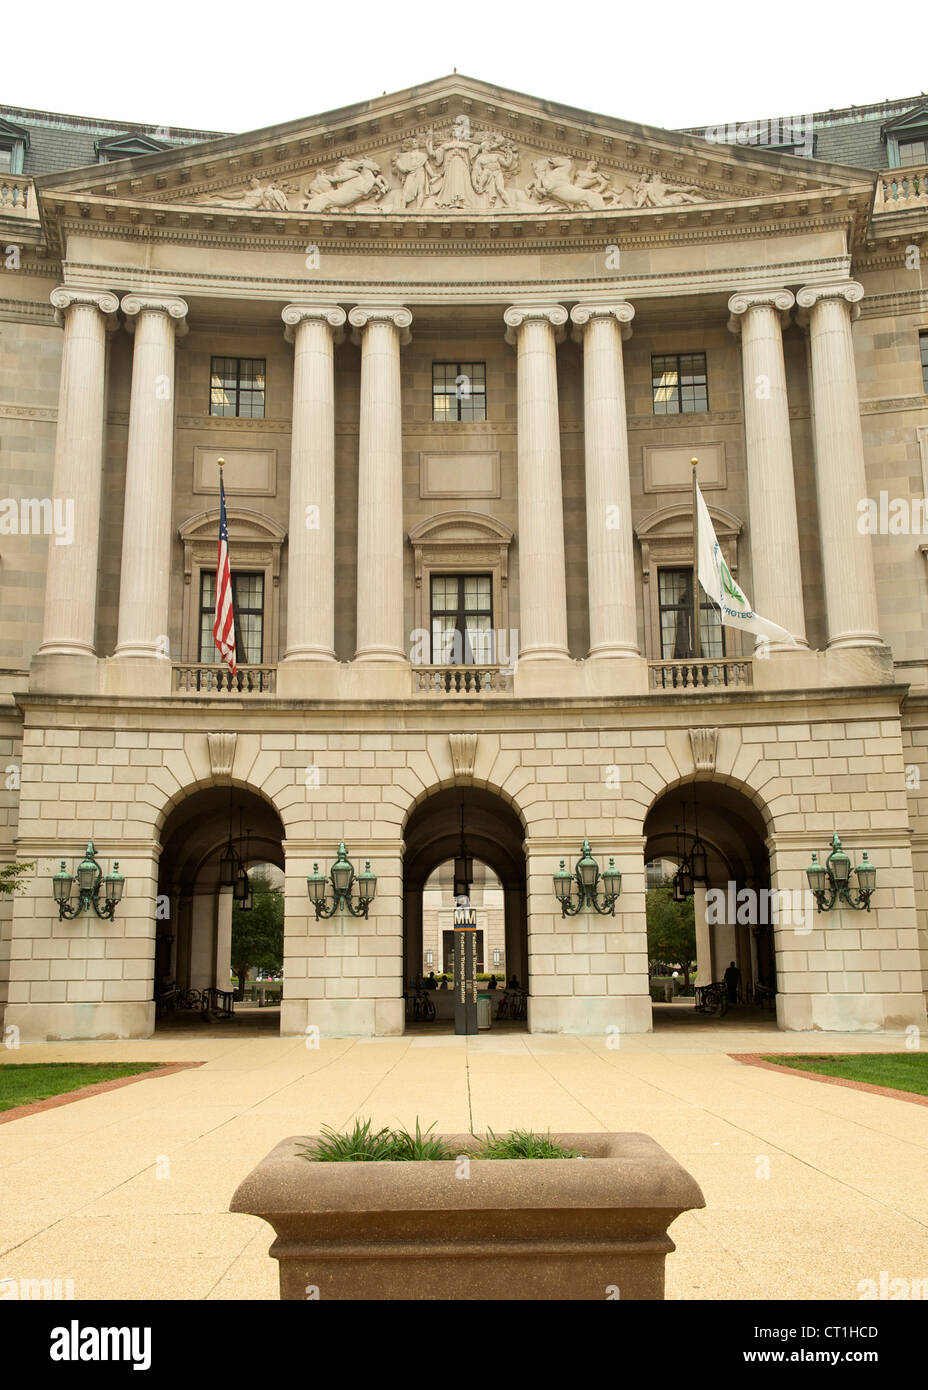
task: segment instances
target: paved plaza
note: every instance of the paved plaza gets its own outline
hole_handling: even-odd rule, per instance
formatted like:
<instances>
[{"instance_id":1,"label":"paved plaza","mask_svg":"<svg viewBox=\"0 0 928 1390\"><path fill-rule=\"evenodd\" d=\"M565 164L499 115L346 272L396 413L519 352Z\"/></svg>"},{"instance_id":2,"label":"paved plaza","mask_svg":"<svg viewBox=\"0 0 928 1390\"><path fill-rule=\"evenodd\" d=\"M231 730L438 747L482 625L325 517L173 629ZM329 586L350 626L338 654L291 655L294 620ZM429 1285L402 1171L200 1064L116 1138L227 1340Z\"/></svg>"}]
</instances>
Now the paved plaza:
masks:
<instances>
[{"instance_id":1,"label":"paved plaza","mask_svg":"<svg viewBox=\"0 0 928 1390\"><path fill-rule=\"evenodd\" d=\"M71 1279L76 1299L275 1299L277 1265L266 1255L273 1233L262 1221L226 1210L237 1183L282 1137L369 1116L378 1124L434 1124L437 1130L640 1130L653 1136L698 1179L707 1208L681 1217L670 1230L679 1248L667 1261L667 1296L672 1299L857 1299L859 1281L928 1276L928 1107L742 1065L728 1053L899 1051L903 1037L795 1033L696 1020L678 1004L659 1010L655 1033L622 1036L615 1051L602 1038L509 1034L464 1038L432 1034L383 1039L323 1040L317 1049L271 1033L264 1019L238 1022L234 1036L218 1037L197 1026L148 1040L23 1046L8 1061L200 1061L203 1066L134 1084L0 1125L5 1197L0 1225L0 1278Z\"/></svg>"}]
</instances>

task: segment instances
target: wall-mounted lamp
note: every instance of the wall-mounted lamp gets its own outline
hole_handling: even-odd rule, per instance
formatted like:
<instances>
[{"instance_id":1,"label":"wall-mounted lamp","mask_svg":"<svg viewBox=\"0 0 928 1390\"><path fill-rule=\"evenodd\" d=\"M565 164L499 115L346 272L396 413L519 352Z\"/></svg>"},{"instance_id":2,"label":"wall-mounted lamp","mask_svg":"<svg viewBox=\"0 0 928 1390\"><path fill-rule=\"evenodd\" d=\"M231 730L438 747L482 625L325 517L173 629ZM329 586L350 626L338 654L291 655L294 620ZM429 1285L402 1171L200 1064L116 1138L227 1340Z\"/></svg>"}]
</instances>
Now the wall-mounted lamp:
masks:
<instances>
[{"instance_id":1,"label":"wall-mounted lamp","mask_svg":"<svg viewBox=\"0 0 928 1390\"><path fill-rule=\"evenodd\" d=\"M365 861L365 870L356 877L353 866L348 858L343 840L328 878L319 871L318 863L314 863L313 873L307 877L308 892L316 910L316 919L329 917L343 907L353 916L367 918L370 905L375 898L377 878L370 868L370 861ZM331 884L331 900L326 890L327 884ZM356 885L357 895L352 897L352 889Z\"/></svg>"},{"instance_id":2,"label":"wall-mounted lamp","mask_svg":"<svg viewBox=\"0 0 928 1390\"><path fill-rule=\"evenodd\" d=\"M862 861L852 870L849 855L843 850L839 837L835 832L832 842L832 852L823 865L819 863L817 854L813 853L812 862L806 871L810 888L816 901L818 912L828 911L842 902L854 910L870 910L870 901L876 885L876 867L869 861L867 851L862 851ZM856 875L857 883L856 890L850 886L851 874Z\"/></svg>"},{"instance_id":3,"label":"wall-mounted lamp","mask_svg":"<svg viewBox=\"0 0 928 1390\"><path fill-rule=\"evenodd\" d=\"M75 876L68 873L65 860L61 860L61 870L53 876L53 893L59 908L59 920L66 918L70 919L91 908L103 919L112 919L123 892L124 878L118 871L118 861L114 862L113 870L104 878L102 869L96 859L93 841L87 843L86 856L77 868L78 901L73 905L69 903ZM101 903L101 883L103 888L103 899Z\"/></svg>"},{"instance_id":4,"label":"wall-mounted lamp","mask_svg":"<svg viewBox=\"0 0 928 1390\"><path fill-rule=\"evenodd\" d=\"M565 867L565 861L561 859L559 870L553 875L555 894L561 904L562 916L575 915L585 906L591 906L597 913L614 915L615 904L621 892L621 872L614 867L614 861L610 857L609 866L601 875L597 862L592 856L589 841L585 838L583 842L582 853L573 875ZM603 886L601 895L597 887L601 877ZM578 890L577 901L573 895L574 884Z\"/></svg>"}]
</instances>

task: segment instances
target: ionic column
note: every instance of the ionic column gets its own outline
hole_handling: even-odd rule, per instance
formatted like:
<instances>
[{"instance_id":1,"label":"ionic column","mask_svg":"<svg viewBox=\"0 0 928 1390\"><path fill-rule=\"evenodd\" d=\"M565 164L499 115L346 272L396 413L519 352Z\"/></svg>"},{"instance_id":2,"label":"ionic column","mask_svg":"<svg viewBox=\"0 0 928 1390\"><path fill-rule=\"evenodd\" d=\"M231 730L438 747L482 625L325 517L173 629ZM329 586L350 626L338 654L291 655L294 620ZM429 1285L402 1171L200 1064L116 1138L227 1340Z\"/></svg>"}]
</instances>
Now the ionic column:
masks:
<instances>
[{"instance_id":1,"label":"ionic column","mask_svg":"<svg viewBox=\"0 0 928 1390\"><path fill-rule=\"evenodd\" d=\"M128 328L135 333L131 387L116 657L165 657L168 625L172 526L175 336L186 331L187 304L181 299L130 294L121 301Z\"/></svg>"},{"instance_id":2,"label":"ionic column","mask_svg":"<svg viewBox=\"0 0 928 1390\"><path fill-rule=\"evenodd\" d=\"M282 311L286 339L294 344L293 410L288 553L289 574L286 660L334 660L335 562L335 453L334 342L340 339L346 315L340 307L291 304Z\"/></svg>"},{"instance_id":3,"label":"ionic column","mask_svg":"<svg viewBox=\"0 0 928 1390\"><path fill-rule=\"evenodd\" d=\"M410 341L411 312L404 307L354 307L347 315L362 349L360 399L357 564L357 637L356 660L386 661L407 660L404 619L403 548L402 431L400 347Z\"/></svg>"},{"instance_id":4,"label":"ionic column","mask_svg":"<svg viewBox=\"0 0 928 1390\"><path fill-rule=\"evenodd\" d=\"M851 326L864 291L858 282L848 281L836 285L803 287L796 298L807 319L810 333L816 477L829 648L880 645L874 564L869 536L858 531L858 501L868 496Z\"/></svg>"},{"instance_id":5,"label":"ionic column","mask_svg":"<svg viewBox=\"0 0 928 1390\"><path fill-rule=\"evenodd\" d=\"M520 603L519 661L569 657L567 638L566 581L556 360L556 329L561 337L569 314L561 305L512 306L505 311L506 342L517 344L517 370L518 496Z\"/></svg>"},{"instance_id":6,"label":"ionic column","mask_svg":"<svg viewBox=\"0 0 928 1390\"><path fill-rule=\"evenodd\" d=\"M111 293L74 290L64 287L52 291L51 301L56 310L56 322L64 327L54 465L52 506L64 522L60 545L56 534L49 537L43 635L39 653L94 656L104 432L105 374L107 316L114 315L119 299Z\"/></svg>"},{"instance_id":7,"label":"ionic column","mask_svg":"<svg viewBox=\"0 0 928 1390\"><path fill-rule=\"evenodd\" d=\"M611 304L578 304L570 311L576 337L583 342L584 366L584 425L590 657L638 657L637 607L622 341L630 337L634 306L624 302Z\"/></svg>"},{"instance_id":8,"label":"ionic column","mask_svg":"<svg viewBox=\"0 0 928 1390\"><path fill-rule=\"evenodd\" d=\"M741 333L746 451L751 533L752 593L757 612L786 628L800 645L806 646L799 539L781 320L794 305L794 296L786 288L766 292L735 293L728 302L731 332ZM770 651L789 647L784 643L770 643Z\"/></svg>"}]
</instances>

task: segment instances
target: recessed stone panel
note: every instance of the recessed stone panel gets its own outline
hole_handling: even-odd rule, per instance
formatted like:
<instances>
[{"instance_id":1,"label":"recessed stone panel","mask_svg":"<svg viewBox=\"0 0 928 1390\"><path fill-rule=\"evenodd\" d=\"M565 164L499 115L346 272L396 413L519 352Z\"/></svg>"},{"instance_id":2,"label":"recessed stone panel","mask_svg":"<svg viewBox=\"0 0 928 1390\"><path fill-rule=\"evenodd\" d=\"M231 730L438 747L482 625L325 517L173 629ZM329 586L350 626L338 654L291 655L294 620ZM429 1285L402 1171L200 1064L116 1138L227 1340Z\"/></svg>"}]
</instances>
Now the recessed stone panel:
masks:
<instances>
[{"instance_id":1,"label":"recessed stone panel","mask_svg":"<svg viewBox=\"0 0 928 1390\"><path fill-rule=\"evenodd\" d=\"M644 490L649 493L678 492L691 488L692 482L691 458L698 457L698 479L701 490L720 489L727 487L724 443L701 443L691 446L643 446Z\"/></svg>"},{"instance_id":2,"label":"recessed stone panel","mask_svg":"<svg viewBox=\"0 0 928 1390\"><path fill-rule=\"evenodd\" d=\"M194 494L219 494L219 475L218 458L224 458L223 478L226 495L276 496L276 449L252 450L233 447L222 449L197 445L194 450Z\"/></svg>"},{"instance_id":3,"label":"recessed stone panel","mask_svg":"<svg viewBox=\"0 0 928 1390\"><path fill-rule=\"evenodd\" d=\"M481 497L495 498L500 496L500 456L498 451L480 452L424 452L420 453L420 498Z\"/></svg>"}]
</instances>

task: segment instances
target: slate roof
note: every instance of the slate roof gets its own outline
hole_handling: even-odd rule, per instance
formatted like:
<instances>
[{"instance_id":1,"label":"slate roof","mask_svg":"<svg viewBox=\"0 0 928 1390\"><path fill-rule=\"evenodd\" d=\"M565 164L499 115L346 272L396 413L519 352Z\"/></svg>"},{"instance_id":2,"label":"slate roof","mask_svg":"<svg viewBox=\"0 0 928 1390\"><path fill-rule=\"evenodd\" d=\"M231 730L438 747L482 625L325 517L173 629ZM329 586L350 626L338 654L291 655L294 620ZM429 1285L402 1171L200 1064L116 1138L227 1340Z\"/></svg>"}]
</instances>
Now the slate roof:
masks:
<instances>
[{"instance_id":1,"label":"slate roof","mask_svg":"<svg viewBox=\"0 0 928 1390\"><path fill-rule=\"evenodd\" d=\"M923 94L878 103L806 114L806 119L811 119L813 135L812 157L835 163L873 169L887 168L886 146L880 132L882 127L895 118L924 105L927 97ZM782 112L779 117L763 118L770 123L801 115L795 112ZM702 135L706 126L681 128L681 133ZM725 125L739 125L743 122L725 121Z\"/></svg>"},{"instance_id":2,"label":"slate roof","mask_svg":"<svg viewBox=\"0 0 928 1390\"><path fill-rule=\"evenodd\" d=\"M148 135L170 146L185 146L233 134L228 132L159 127L130 122L74 116L0 105L0 117L28 130L30 138L22 172L35 176L98 164L96 141L125 134ZM887 122L924 104L925 94L916 96L810 114L813 127L813 158L846 165L875 169L886 167L887 159L881 129ZM703 135L705 126L679 128L681 133ZM783 113L779 116L765 119L781 121L801 113ZM725 125L740 125L744 122L725 120Z\"/></svg>"},{"instance_id":3,"label":"slate roof","mask_svg":"<svg viewBox=\"0 0 928 1390\"><path fill-rule=\"evenodd\" d=\"M151 136L167 146L184 146L219 137L227 132L205 131L144 125L137 123L82 117L0 105L0 117L29 132L29 147L25 153L23 174L34 176L98 164L96 141L129 134Z\"/></svg>"}]
</instances>

